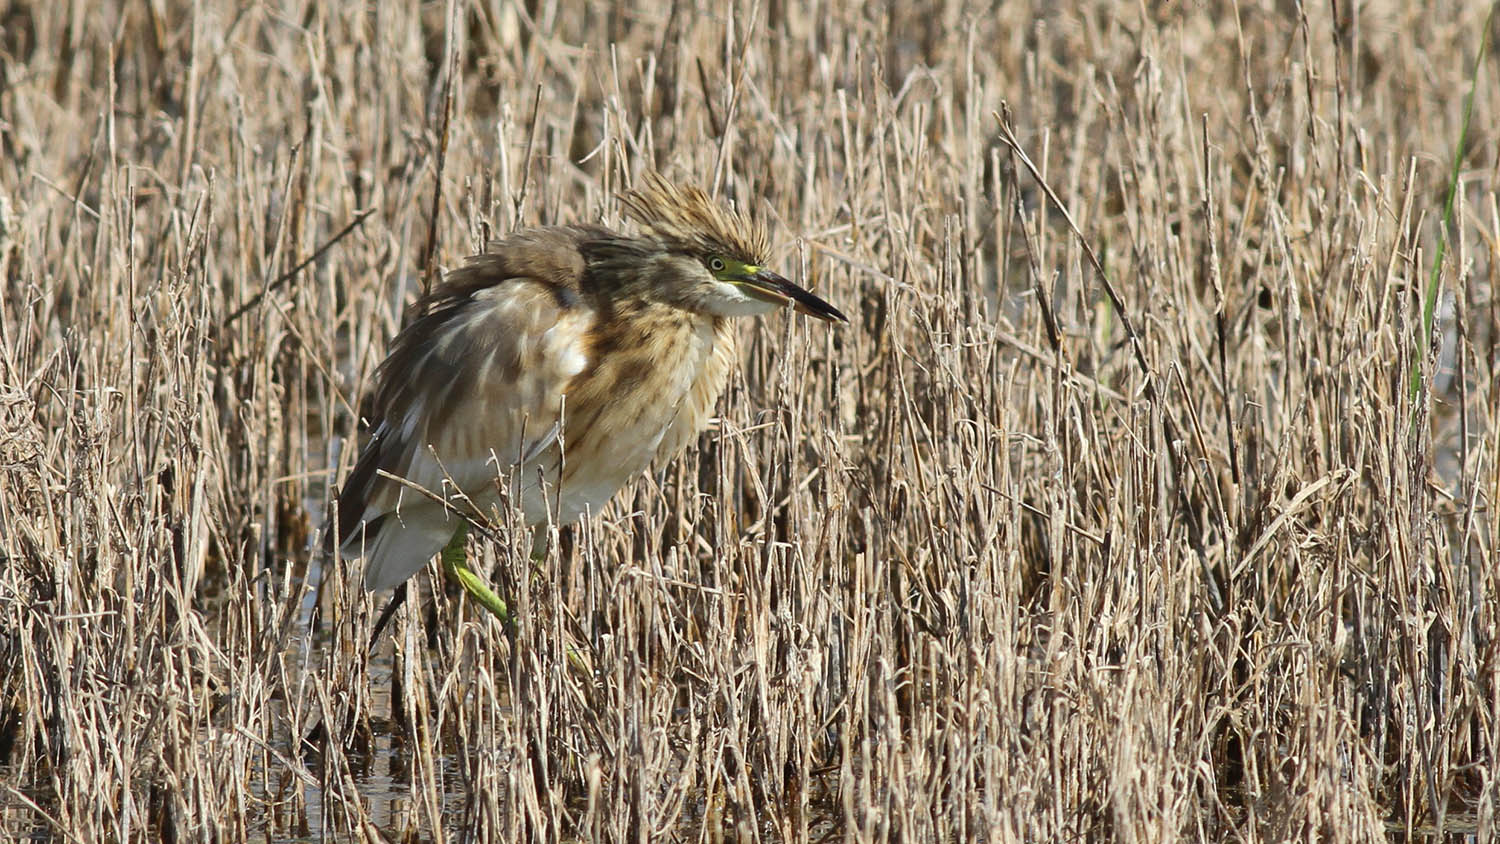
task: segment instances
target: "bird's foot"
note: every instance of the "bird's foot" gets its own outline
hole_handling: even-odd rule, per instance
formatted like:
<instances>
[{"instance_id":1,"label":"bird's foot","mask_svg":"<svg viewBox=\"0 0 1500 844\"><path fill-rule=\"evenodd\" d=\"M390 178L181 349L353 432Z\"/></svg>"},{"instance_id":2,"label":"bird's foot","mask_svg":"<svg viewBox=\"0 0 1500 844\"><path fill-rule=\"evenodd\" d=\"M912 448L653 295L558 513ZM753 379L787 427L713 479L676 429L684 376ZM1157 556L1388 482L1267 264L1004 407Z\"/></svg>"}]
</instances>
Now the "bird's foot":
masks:
<instances>
[{"instance_id":1,"label":"bird's foot","mask_svg":"<svg viewBox=\"0 0 1500 844\"><path fill-rule=\"evenodd\" d=\"M467 525L462 525L441 552L441 561L446 575L461 585L470 597L496 617L509 632L514 632L515 622L507 603L492 590L480 575L467 566L465 548Z\"/></svg>"}]
</instances>

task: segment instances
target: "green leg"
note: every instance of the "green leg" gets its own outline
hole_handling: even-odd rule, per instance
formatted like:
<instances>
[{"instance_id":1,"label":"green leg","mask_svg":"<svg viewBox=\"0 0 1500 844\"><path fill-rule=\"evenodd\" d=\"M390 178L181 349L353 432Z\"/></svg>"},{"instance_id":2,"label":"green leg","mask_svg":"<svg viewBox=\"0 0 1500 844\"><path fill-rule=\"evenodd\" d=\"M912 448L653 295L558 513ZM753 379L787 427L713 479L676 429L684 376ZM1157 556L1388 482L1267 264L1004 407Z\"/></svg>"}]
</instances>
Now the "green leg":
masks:
<instances>
[{"instance_id":1,"label":"green leg","mask_svg":"<svg viewBox=\"0 0 1500 844\"><path fill-rule=\"evenodd\" d=\"M441 553L442 565L447 576L458 582L473 599L496 617L508 629L514 629L514 622L507 604L493 592L479 575L466 565L465 543L467 532L467 523L462 523Z\"/></svg>"},{"instance_id":2,"label":"green leg","mask_svg":"<svg viewBox=\"0 0 1500 844\"><path fill-rule=\"evenodd\" d=\"M515 623L507 604L492 591L480 576L466 565L465 542L467 534L467 524L463 523L456 531L441 553L441 561L447 576L457 581L473 599L495 616L509 632L515 633ZM586 678L592 674L587 661L577 649L569 646L567 650L569 666ZM539 539L534 540L531 558L534 564L542 562L546 555L545 535L538 532Z\"/></svg>"}]
</instances>

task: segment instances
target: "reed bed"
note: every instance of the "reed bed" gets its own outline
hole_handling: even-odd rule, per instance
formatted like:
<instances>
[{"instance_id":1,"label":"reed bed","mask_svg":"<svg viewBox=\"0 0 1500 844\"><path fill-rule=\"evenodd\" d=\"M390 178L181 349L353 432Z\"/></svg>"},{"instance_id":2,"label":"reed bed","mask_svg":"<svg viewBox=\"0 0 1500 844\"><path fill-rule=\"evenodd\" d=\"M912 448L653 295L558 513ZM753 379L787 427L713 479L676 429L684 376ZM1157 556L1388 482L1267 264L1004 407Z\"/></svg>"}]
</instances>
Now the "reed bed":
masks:
<instances>
[{"instance_id":1,"label":"reed bed","mask_svg":"<svg viewBox=\"0 0 1500 844\"><path fill-rule=\"evenodd\" d=\"M1500 246L1497 74L1485 4L1345 3L690 3L254 4L153 2L6 4L0 17L0 838L79 841L1495 841L1500 698L1496 251ZM519 613L511 636L428 570L373 654L364 645L385 596L362 592L357 566L316 552L328 495L352 463L371 374L421 286L496 235L522 225L621 221L616 195L649 166L702 184L772 221L779 269L851 314L836 331L776 314L742 328L742 361L711 432L583 525L553 533L540 563L507 512L471 548Z\"/></svg>"}]
</instances>

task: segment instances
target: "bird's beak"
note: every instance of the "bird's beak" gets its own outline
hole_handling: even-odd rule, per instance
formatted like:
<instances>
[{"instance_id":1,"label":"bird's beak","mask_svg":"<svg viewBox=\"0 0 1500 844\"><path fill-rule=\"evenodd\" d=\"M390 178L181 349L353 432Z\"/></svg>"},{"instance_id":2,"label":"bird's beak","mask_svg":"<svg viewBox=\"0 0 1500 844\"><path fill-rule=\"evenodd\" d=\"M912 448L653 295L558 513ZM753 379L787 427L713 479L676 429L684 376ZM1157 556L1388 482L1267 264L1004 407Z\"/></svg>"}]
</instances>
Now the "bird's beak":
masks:
<instances>
[{"instance_id":1,"label":"bird's beak","mask_svg":"<svg viewBox=\"0 0 1500 844\"><path fill-rule=\"evenodd\" d=\"M796 311L830 322L847 322L845 315L832 305L774 272L758 266L746 266L744 275L735 281L746 293L756 298L781 306L791 302Z\"/></svg>"}]
</instances>

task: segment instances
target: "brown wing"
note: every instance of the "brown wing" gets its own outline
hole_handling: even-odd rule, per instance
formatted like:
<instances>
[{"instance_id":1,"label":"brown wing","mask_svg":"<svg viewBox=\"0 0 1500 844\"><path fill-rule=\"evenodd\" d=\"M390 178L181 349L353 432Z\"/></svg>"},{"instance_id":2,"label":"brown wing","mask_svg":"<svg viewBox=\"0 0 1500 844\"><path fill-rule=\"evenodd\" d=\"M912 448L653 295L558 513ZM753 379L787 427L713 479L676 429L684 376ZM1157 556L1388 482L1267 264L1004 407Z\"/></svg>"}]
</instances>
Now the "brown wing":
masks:
<instances>
[{"instance_id":1,"label":"brown wing","mask_svg":"<svg viewBox=\"0 0 1500 844\"><path fill-rule=\"evenodd\" d=\"M483 501L497 476L537 455L557 436L563 394L569 382L589 365L587 335L597 316L578 291L585 264L576 243L589 232L577 229L537 229L519 233L468 260L419 306L419 317L398 335L389 355L377 370L372 433L338 499L341 552L347 557L366 556L365 585L372 590L396 586L422 567L453 533L460 522L447 508L403 483L381 476L382 471L447 498L462 492Z\"/></svg>"}]
</instances>

